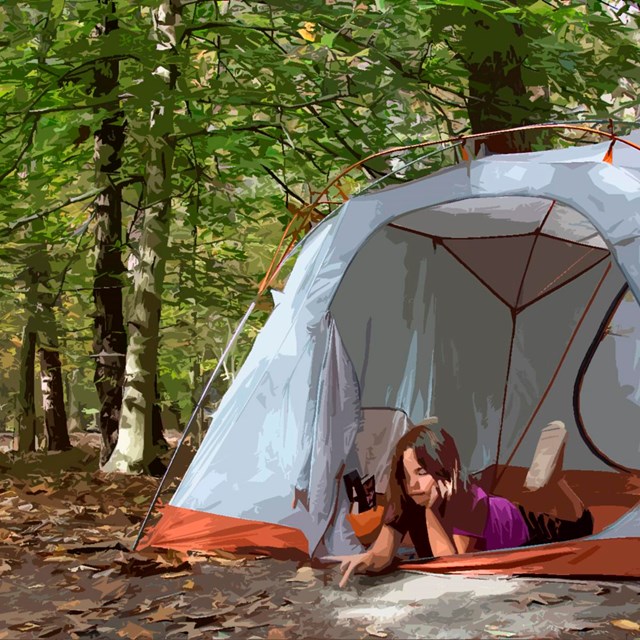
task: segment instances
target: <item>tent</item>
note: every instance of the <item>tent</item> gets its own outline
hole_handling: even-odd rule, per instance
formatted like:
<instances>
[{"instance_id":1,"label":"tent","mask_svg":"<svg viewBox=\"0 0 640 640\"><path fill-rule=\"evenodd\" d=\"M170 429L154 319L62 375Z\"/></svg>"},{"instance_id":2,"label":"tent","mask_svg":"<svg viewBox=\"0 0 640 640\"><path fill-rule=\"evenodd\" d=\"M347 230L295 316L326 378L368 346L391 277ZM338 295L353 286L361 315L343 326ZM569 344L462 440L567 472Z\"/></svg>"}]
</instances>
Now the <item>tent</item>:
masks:
<instances>
[{"instance_id":1,"label":"tent","mask_svg":"<svg viewBox=\"0 0 640 640\"><path fill-rule=\"evenodd\" d=\"M405 566L430 571L461 571L594 576L640 576L640 384L639 379L640 283L640 152L619 141L611 157L609 143L524 154L497 155L467 161L403 185L383 188L354 197L307 235L285 288L242 368L216 411L204 440L172 498L143 544L186 550L224 549L306 557L357 552L363 549L349 519L349 500L341 479L349 470L375 475L379 492L385 491L390 453L397 438L412 423L434 414L457 441L463 463L486 488L511 497L521 485L541 427L558 418L567 424L566 478L594 513L596 531L592 536L571 542L435 559ZM627 139L640 143L639 132Z\"/></svg>"}]
</instances>

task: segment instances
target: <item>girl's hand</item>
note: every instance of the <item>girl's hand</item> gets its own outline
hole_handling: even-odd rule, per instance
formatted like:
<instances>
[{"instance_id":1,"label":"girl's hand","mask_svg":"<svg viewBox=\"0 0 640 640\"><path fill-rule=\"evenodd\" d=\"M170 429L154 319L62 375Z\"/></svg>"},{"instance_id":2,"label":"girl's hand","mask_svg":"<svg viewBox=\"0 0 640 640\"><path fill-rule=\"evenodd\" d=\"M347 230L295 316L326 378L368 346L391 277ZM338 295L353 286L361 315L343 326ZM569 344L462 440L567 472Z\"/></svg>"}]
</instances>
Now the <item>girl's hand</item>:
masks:
<instances>
[{"instance_id":1,"label":"girl's hand","mask_svg":"<svg viewBox=\"0 0 640 640\"><path fill-rule=\"evenodd\" d=\"M425 506L428 509L433 509L436 504L442 497L437 484L434 483L430 491L428 500Z\"/></svg>"},{"instance_id":2,"label":"girl's hand","mask_svg":"<svg viewBox=\"0 0 640 640\"><path fill-rule=\"evenodd\" d=\"M353 573L363 573L370 569L372 565L370 554L366 553L360 553L362 554L335 556L326 556L321 559L330 562L340 562L340 570L343 576L339 583L340 588L344 587Z\"/></svg>"},{"instance_id":3,"label":"girl's hand","mask_svg":"<svg viewBox=\"0 0 640 640\"><path fill-rule=\"evenodd\" d=\"M445 500L451 498L453 491L453 485L451 481L447 482L439 479L437 484L439 493L441 498Z\"/></svg>"}]
</instances>

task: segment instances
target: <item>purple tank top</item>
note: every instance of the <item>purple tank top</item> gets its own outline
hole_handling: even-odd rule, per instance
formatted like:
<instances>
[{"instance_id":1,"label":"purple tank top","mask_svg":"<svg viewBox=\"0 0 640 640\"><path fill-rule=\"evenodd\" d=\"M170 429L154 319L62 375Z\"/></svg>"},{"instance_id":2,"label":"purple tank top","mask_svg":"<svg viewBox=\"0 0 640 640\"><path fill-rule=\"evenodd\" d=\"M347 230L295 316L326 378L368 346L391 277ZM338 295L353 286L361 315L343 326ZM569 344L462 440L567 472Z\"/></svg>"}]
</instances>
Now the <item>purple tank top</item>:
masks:
<instances>
[{"instance_id":1,"label":"purple tank top","mask_svg":"<svg viewBox=\"0 0 640 640\"><path fill-rule=\"evenodd\" d=\"M477 546L486 550L496 550L520 546L529 541L529 532L525 521L517 506L507 499L499 496L489 495L478 485L471 485L470 490L472 497L473 507L482 501L488 501L487 518L482 533L464 530L464 527L453 527L453 533L460 535L470 535L478 538L482 542Z\"/></svg>"}]
</instances>

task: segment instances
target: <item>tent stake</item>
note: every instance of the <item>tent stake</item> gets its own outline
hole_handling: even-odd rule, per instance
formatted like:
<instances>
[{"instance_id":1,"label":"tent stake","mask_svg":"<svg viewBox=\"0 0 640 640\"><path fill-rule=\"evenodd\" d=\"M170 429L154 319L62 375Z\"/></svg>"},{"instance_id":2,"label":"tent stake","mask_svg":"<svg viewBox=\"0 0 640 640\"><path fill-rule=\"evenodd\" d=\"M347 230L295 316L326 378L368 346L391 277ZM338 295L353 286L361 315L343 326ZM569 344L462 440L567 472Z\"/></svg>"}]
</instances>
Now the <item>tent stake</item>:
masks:
<instances>
[{"instance_id":1,"label":"tent stake","mask_svg":"<svg viewBox=\"0 0 640 640\"><path fill-rule=\"evenodd\" d=\"M138 534L134 542L131 550L135 551L141 539L149 519L162 490L166 479L175 460L178 452L185 440L195 420L196 415L216 378L236 340L242 331L257 303L257 297L251 304L246 312L224 350L197 403L175 449L150 505L141 526Z\"/></svg>"}]
</instances>

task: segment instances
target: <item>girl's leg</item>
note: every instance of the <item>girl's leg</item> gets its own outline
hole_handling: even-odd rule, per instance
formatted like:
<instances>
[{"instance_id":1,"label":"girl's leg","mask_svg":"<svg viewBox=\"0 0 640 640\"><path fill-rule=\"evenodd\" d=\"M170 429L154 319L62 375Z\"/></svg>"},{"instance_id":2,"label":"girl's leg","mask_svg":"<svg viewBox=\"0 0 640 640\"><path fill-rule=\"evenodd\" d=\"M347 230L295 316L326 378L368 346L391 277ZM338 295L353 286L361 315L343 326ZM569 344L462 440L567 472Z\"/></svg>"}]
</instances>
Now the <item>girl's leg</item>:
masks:
<instances>
[{"instance_id":1,"label":"girl's leg","mask_svg":"<svg viewBox=\"0 0 640 640\"><path fill-rule=\"evenodd\" d=\"M541 431L532 462L525 480L525 490L536 491L545 487L554 479L560 478L567 436L565 424L560 421L554 421L545 426Z\"/></svg>"},{"instance_id":2,"label":"girl's leg","mask_svg":"<svg viewBox=\"0 0 640 640\"><path fill-rule=\"evenodd\" d=\"M526 508L537 513L545 513L560 519L570 521L576 521L581 517L585 510L585 505L567 483L563 477L557 480L553 480L546 486L536 491L527 492L524 497L523 501L526 506Z\"/></svg>"},{"instance_id":3,"label":"girl's leg","mask_svg":"<svg viewBox=\"0 0 640 640\"><path fill-rule=\"evenodd\" d=\"M526 508L536 513L545 513L563 520L574 521L579 519L586 508L580 499L566 482L563 477L562 467L566 442L566 430L563 423L555 420L542 430L532 464L526 478L524 487L526 492L523 502Z\"/></svg>"}]
</instances>

